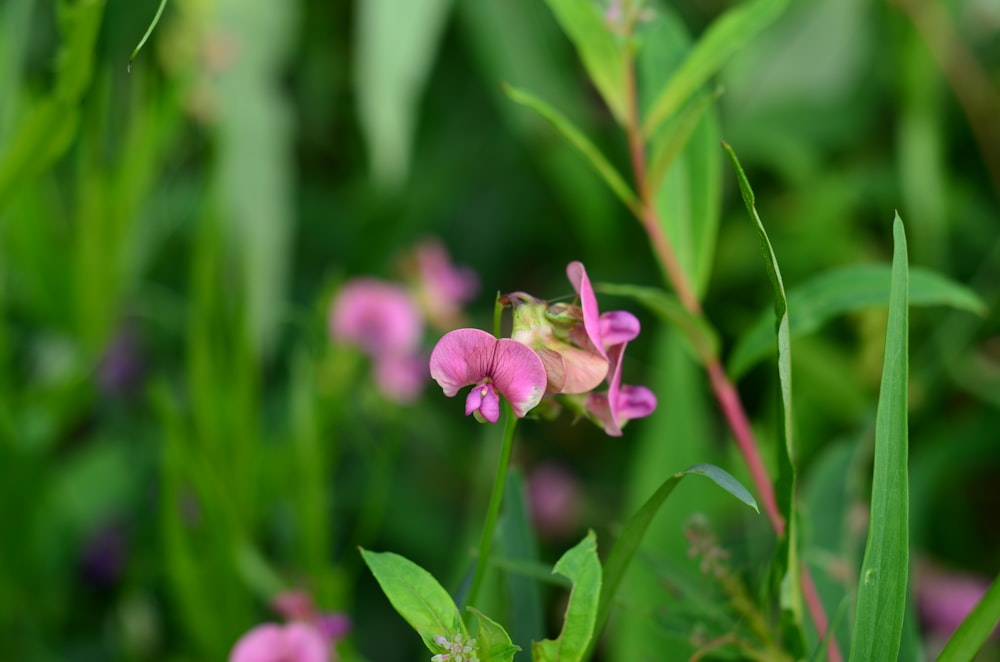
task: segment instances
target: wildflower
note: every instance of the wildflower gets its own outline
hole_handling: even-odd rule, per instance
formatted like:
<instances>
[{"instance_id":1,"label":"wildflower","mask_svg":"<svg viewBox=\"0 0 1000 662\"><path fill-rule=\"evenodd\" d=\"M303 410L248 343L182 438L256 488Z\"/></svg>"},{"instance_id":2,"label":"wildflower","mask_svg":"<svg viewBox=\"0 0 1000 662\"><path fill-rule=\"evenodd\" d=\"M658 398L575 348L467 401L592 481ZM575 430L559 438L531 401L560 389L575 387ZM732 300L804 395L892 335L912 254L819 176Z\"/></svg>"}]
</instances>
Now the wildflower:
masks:
<instances>
[{"instance_id":1,"label":"wildflower","mask_svg":"<svg viewBox=\"0 0 1000 662\"><path fill-rule=\"evenodd\" d=\"M406 403L416 398L422 388L426 373L419 349L423 333L423 318L416 304L406 289L399 285L371 278L359 278L351 281L342 288L333 302L329 321L331 334L335 340L357 345L373 360L375 382L386 396L399 402Z\"/></svg>"},{"instance_id":2,"label":"wildflower","mask_svg":"<svg viewBox=\"0 0 1000 662\"><path fill-rule=\"evenodd\" d=\"M466 415L475 413L478 420L497 421L499 416L499 395L506 397L510 403L516 416L522 417L539 402L545 390L546 372L541 360L531 349L515 340L495 338L486 332L476 329L458 329L448 333L435 345L430 358L431 377L439 384L447 397L453 397L465 386L474 385L466 400Z\"/></svg>"},{"instance_id":3,"label":"wildflower","mask_svg":"<svg viewBox=\"0 0 1000 662\"><path fill-rule=\"evenodd\" d=\"M436 654L431 658L431 662L478 662L476 638L470 638L463 642L463 635L460 633L455 635L454 642L441 635L434 637L435 644L444 650L444 653Z\"/></svg>"},{"instance_id":4,"label":"wildflower","mask_svg":"<svg viewBox=\"0 0 1000 662\"><path fill-rule=\"evenodd\" d=\"M918 559L915 568L915 590L917 607L926 628L933 633L946 637L951 635L983 597L989 587L989 579L974 574L955 571L938 565L928 560Z\"/></svg>"},{"instance_id":5,"label":"wildflower","mask_svg":"<svg viewBox=\"0 0 1000 662\"><path fill-rule=\"evenodd\" d=\"M331 648L339 640L343 638L350 632L352 624L350 617L345 614L337 612L321 612L316 609L311 594L301 590L288 590L277 595L272 601L272 608L289 622L301 622L313 626Z\"/></svg>"},{"instance_id":6,"label":"wildflower","mask_svg":"<svg viewBox=\"0 0 1000 662\"><path fill-rule=\"evenodd\" d=\"M328 644L318 630L310 624L299 622L294 622L284 626L268 623L257 626L242 636L237 642L230 653L229 662L330 662L330 652Z\"/></svg>"},{"instance_id":7,"label":"wildflower","mask_svg":"<svg viewBox=\"0 0 1000 662\"><path fill-rule=\"evenodd\" d=\"M479 290L478 278L472 269L453 266L445 247L436 239L427 239L417 246L414 252L415 272L413 280L416 284L415 299L431 325L442 330L454 328L462 322L461 306L472 299Z\"/></svg>"},{"instance_id":8,"label":"wildflower","mask_svg":"<svg viewBox=\"0 0 1000 662\"><path fill-rule=\"evenodd\" d=\"M527 482L530 510L533 522L540 534L549 539L557 539L566 537L575 531L580 521L582 496L580 487L576 477L565 467L551 462L535 467L528 476Z\"/></svg>"}]
</instances>

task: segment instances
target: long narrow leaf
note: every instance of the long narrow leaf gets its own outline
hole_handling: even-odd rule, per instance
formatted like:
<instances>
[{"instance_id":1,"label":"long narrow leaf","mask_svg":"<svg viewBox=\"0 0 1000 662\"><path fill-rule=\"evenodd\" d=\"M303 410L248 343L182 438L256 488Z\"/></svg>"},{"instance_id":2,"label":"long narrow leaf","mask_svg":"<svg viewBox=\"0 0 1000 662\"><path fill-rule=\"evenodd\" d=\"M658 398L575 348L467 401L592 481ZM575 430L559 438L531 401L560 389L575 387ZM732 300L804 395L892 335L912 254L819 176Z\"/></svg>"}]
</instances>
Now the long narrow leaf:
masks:
<instances>
[{"instance_id":1,"label":"long narrow leaf","mask_svg":"<svg viewBox=\"0 0 1000 662\"><path fill-rule=\"evenodd\" d=\"M998 575L988 590L951 636L938 658L938 662L961 662L972 659L982 646L986 639L994 630L1000 622L1000 575Z\"/></svg>"},{"instance_id":2,"label":"long narrow leaf","mask_svg":"<svg viewBox=\"0 0 1000 662\"><path fill-rule=\"evenodd\" d=\"M802 626L802 594L800 581L794 501L795 487L793 420L791 378L791 356L788 302L776 256L755 206L754 194L734 152L727 143L722 144L731 158L745 205L753 223L764 256L766 269L772 285L774 301L774 321L777 337L777 367L780 391L780 413L778 453L778 477L775 497L785 524L785 531L779 542L774 569L774 579L780 582L780 603L782 611L782 629L786 648L800 658L805 652L805 642Z\"/></svg>"},{"instance_id":3,"label":"long narrow leaf","mask_svg":"<svg viewBox=\"0 0 1000 662\"><path fill-rule=\"evenodd\" d=\"M908 279L907 248L902 222L897 213L893 228L895 249L893 260L888 322L882 378L876 420L873 478L869 530L859 581L855 621L850 660L894 660L898 657L905 610L908 573L908 421L907 417L908 341Z\"/></svg>"},{"instance_id":4,"label":"long narrow leaf","mask_svg":"<svg viewBox=\"0 0 1000 662\"><path fill-rule=\"evenodd\" d=\"M619 173L607 160L597 147L562 114L547 103L534 95L506 84L503 88L512 100L534 110L553 125L587 160L590 164L605 181L611 189L636 216L641 215L640 205L635 194Z\"/></svg>"},{"instance_id":5,"label":"long narrow leaf","mask_svg":"<svg viewBox=\"0 0 1000 662\"><path fill-rule=\"evenodd\" d=\"M573 583L565 613L563 629L557 639L535 642L532 647L533 659L537 662L577 662L583 659L586 651L596 637L595 625L598 608L597 598L601 592L602 580L602 569L597 555L595 534L591 531L586 538L565 553L554 566L553 572L568 577Z\"/></svg>"},{"instance_id":6,"label":"long narrow leaf","mask_svg":"<svg viewBox=\"0 0 1000 662\"><path fill-rule=\"evenodd\" d=\"M787 0L755 0L732 9L714 22L700 39L680 68L673 74L657 96L644 120L643 129L645 135L650 138L655 134L661 123L674 113L724 65L748 41L777 17L787 4Z\"/></svg>"},{"instance_id":7,"label":"long narrow leaf","mask_svg":"<svg viewBox=\"0 0 1000 662\"><path fill-rule=\"evenodd\" d=\"M663 504L683 478L688 475L700 475L706 477L750 507L759 512L756 502L747 490L734 478L721 468L711 465L699 464L674 474L665 480L656 491L629 520L605 561L603 568L603 582L597 614L596 632L601 632L609 616L617 590L653 519ZM592 652L593 643L587 651Z\"/></svg>"},{"instance_id":8,"label":"long narrow leaf","mask_svg":"<svg viewBox=\"0 0 1000 662\"><path fill-rule=\"evenodd\" d=\"M889 265L871 264L844 267L824 273L791 290L788 295L791 310L790 319L790 330L793 337L808 334L818 329L836 316L870 307L887 305L889 300L891 273ZM910 272L910 305L945 306L981 315L986 312L986 305L974 291L936 272L914 267ZM764 313L757 321L739 340L729 360L729 373L735 377L742 375L759 360L774 350L771 335L771 315Z\"/></svg>"}]
</instances>

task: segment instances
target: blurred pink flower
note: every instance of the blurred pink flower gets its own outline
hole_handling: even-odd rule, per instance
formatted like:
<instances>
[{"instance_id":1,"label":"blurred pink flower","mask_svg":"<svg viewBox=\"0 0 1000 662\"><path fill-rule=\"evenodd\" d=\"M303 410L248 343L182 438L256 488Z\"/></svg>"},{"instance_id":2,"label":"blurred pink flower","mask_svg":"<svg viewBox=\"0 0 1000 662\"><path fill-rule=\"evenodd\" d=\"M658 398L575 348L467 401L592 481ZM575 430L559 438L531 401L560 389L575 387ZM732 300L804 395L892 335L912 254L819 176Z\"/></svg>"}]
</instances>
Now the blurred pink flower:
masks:
<instances>
[{"instance_id":1,"label":"blurred pink flower","mask_svg":"<svg viewBox=\"0 0 1000 662\"><path fill-rule=\"evenodd\" d=\"M537 530L544 538L557 540L575 533L579 523L581 514L582 492L578 480L567 468L556 464L540 464L528 474L528 497L531 516Z\"/></svg>"},{"instance_id":2,"label":"blurred pink flower","mask_svg":"<svg viewBox=\"0 0 1000 662\"><path fill-rule=\"evenodd\" d=\"M435 239L426 239L415 248L417 300L431 325L440 329L452 329L463 321L461 307L478 293L479 283L476 273L468 268L454 266L443 244Z\"/></svg>"},{"instance_id":3,"label":"blurred pink flower","mask_svg":"<svg viewBox=\"0 0 1000 662\"><path fill-rule=\"evenodd\" d=\"M989 582L986 578L975 575L948 570L926 560L920 560L915 565L915 574L914 581L917 606L923 622L927 629L945 636L950 636L981 599L989 587Z\"/></svg>"},{"instance_id":4,"label":"blurred pink flower","mask_svg":"<svg viewBox=\"0 0 1000 662\"><path fill-rule=\"evenodd\" d=\"M245 634L236 642L229 656L229 662L330 662L331 651L326 640L314 626L301 622L293 622L284 626L268 623L257 626Z\"/></svg>"},{"instance_id":5,"label":"blurred pink flower","mask_svg":"<svg viewBox=\"0 0 1000 662\"><path fill-rule=\"evenodd\" d=\"M516 416L522 417L540 401L545 390L546 372L541 360L530 348L514 340L498 339L479 329L459 329L445 334L433 349L430 359L430 373L448 397L454 397L461 388L471 385L475 386L466 398L466 415L476 413L477 417L493 423L499 419L499 393L508 399Z\"/></svg>"},{"instance_id":6,"label":"blurred pink flower","mask_svg":"<svg viewBox=\"0 0 1000 662\"><path fill-rule=\"evenodd\" d=\"M275 597L272 602L272 608L288 621L305 623L314 627L333 651L333 645L349 633L352 626L351 620L348 615L338 612L320 612L316 609L311 595L305 591L295 589L282 592Z\"/></svg>"}]
</instances>

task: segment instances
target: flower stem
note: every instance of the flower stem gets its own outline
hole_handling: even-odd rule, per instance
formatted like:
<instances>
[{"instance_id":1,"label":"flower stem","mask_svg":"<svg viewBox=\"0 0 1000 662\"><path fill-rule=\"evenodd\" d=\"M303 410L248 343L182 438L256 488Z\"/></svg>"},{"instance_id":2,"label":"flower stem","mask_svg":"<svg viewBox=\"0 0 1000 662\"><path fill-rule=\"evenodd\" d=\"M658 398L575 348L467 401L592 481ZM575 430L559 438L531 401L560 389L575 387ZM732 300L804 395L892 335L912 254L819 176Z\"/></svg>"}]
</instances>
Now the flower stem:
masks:
<instances>
[{"instance_id":1,"label":"flower stem","mask_svg":"<svg viewBox=\"0 0 1000 662\"><path fill-rule=\"evenodd\" d=\"M500 510L506 478L512 452L514 436L517 420L509 403L504 399L505 425L497 472L490 498L480 543L478 556L471 586L464 604L474 606L485 575L492 547L493 536Z\"/></svg>"}]
</instances>

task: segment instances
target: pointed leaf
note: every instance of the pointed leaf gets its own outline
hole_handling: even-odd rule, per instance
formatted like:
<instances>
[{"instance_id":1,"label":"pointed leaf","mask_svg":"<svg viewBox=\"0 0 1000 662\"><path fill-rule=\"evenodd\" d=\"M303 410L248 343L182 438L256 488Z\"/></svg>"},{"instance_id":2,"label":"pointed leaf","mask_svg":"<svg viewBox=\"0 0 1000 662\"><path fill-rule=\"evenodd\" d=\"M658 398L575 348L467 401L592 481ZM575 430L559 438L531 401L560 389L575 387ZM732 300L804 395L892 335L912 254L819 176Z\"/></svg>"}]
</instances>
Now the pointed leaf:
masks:
<instances>
[{"instance_id":1,"label":"pointed leaf","mask_svg":"<svg viewBox=\"0 0 1000 662\"><path fill-rule=\"evenodd\" d=\"M707 82L709 78L719 71L740 48L777 17L787 4L787 0L753 0L730 10L713 22L699 40L679 69L675 71L655 99L644 120L643 131L647 137L652 137L663 122L685 104L690 97Z\"/></svg>"},{"instance_id":2,"label":"pointed leaf","mask_svg":"<svg viewBox=\"0 0 1000 662\"><path fill-rule=\"evenodd\" d=\"M639 203L636 196L624 179L594 144L561 113L539 98L527 92L504 84L504 90L512 100L534 110L553 125L587 160L613 191L634 214L640 215Z\"/></svg>"},{"instance_id":3,"label":"pointed leaf","mask_svg":"<svg viewBox=\"0 0 1000 662\"><path fill-rule=\"evenodd\" d=\"M906 240L902 222L897 213L893 224L894 250L888 320L882 378L876 418L875 446L869 531L859 580L855 623L850 660L894 660L898 657L905 610L909 567L908 490L908 413L908 272Z\"/></svg>"},{"instance_id":4,"label":"pointed leaf","mask_svg":"<svg viewBox=\"0 0 1000 662\"><path fill-rule=\"evenodd\" d=\"M526 502L524 481L520 472L512 468L508 476L505 491L505 502L500 525L500 546L505 558L512 563L534 564L542 566L538 559L538 544L529 516ZM512 638L522 647L530 647L530 642L544 637L544 620L542 608L542 600L539 583L533 579L518 573L508 572L504 576L510 606ZM551 577L550 569L546 567L546 573ZM494 565L499 559L493 558Z\"/></svg>"},{"instance_id":5,"label":"pointed leaf","mask_svg":"<svg viewBox=\"0 0 1000 662\"><path fill-rule=\"evenodd\" d=\"M887 305L889 300L891 273L889 265L871 264L844 267L824 273L789 291L790 313L790 331L793 336L805 335L818 329L836 316L870 307ZM943 275L917 267L910 269L910 305L934 306L941 305L982 315L987 311L986 305L975 292ZM774 349L770 337L770 315L762 314L756 323L739 340L729 362L729 373L735 377L742 375L759 360L767 356Z\"/></svg>"},{"instance_id":6,"label":"pointed leaf","mask_svg":"<svg viewBox=\"0 0 1000 662\"><path fill-rule=\"evenodd\" d=\"M595 625L598 608L598 600L601 590L601 566L597 555L595 534L591 531L584 540L566 552L555 565L553 572L567 576L573 583L564 619L563 629L557 640L546 640L533 643L533 659L537 662L574 662L584 659L584 654L595 635Z\"/></svg>"},{"instance_id":7,"label":"pointed leaf","mask_svg":"<svg viewBox=\"0 0 1000 662\"><path fill-rule=\"evenodd\" d=\"M406 558L390 552L378 553L361 549L361 555L394 608L418 633L431 652L438 652L433 644L435 636L443 636L449 638L458 633L469 636L452 598L430 573Z\"/></svg>"},{"instance_id":8,"label":"pointed leaf","mask_svg":"<svg viewBox=\"0 0 1000 662\"><path fill-rule=\"evenodd\" d=\"M802 625L802 593L799 572L797 525L794 506L795 482L790 337L788 303L777 259L762 222L756 210L754 195L735 153L727 143L722 144L731 158L745 205L753 223L765 261L765 267L772 285L774 301L774 311L778 359L777 364L780 392L780 410L778 454L778 476L775 486L775 497L785 528L779 541L774 568L774 579L778 586L782 626L785 648L799 658L805 654L805 637Z\"/></svg>"},{"instance_id":9,"label":"pointed leaf","mask_svg":"<svg viewBox=\"0 0 1000 662\"><path fill-rule=\"evenodd\" d=\"M655 140L651 151L652 155L647 170L647 185L654 190L658 189L663 179L673 162L680 154L689 141L702 118L719 96L719 91L714 94L703 94L693 102L684 108L674 121L668 122L658 134Z\"/></svg>"},{"instance_id":10,"label":"pointed leaf","mask_svg":"<svg viewBox=\"0 0 1000 662\"><path fill-rule=\"evenodd\" d=\"M699 464L674 474L665 480L656 491L628 521L604 563L604 580L601 592L597 618L597 634L602 630L610 614L612 604L620 584L649 526L663 504L683 478L688 475L700 475L708 478L747 505L759 512L756 502L744 486L727 472L717 466L706 464Z\"/></svg>"},{"instance_id":11,"label":"pointed leaf","mask_svg":"<svg viewBox=\"0 0 1000 662\"><path fill-rule=\"evenodd\" d=\"M509 636L503 627L474 608L470 607L467 609L476 615L479 623L479 628L475 637L477 645L478 659L482 662L510 662L521 648L513 644Z\"/></svg>"},{"instance_id":12,"label":"pointed leaf","mask_svg":"<svg viewBox=\"0 0 1000 662\"><path fill-rule=\"evenodd\" d=\"M585 0L546 0L564 31L574 44L594 84L600 92L619 124L624 125L627 117L627 90L625 82L625 52L623 40L611 31L596 3Z\"/></svg>"}]
</instances>

